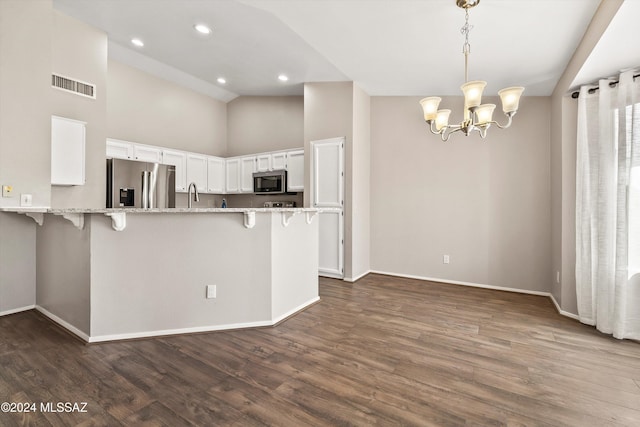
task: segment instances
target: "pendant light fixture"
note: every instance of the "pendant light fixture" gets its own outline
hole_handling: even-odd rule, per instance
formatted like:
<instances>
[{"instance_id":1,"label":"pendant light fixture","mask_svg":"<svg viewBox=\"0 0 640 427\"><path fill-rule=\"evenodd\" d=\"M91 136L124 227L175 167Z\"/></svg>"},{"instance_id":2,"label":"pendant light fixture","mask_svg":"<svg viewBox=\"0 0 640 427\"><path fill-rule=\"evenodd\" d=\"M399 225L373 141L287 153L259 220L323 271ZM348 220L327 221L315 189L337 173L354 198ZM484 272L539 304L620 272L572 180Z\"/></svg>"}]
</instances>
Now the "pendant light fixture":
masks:
<instances>
[{"instance_id":1,"label":"pendant light fixture","mask_svg":"<svg viewBox=\"0 0 640 427\"><path fill-rule=\"evenodd\" d=\"M472 28L469 24L469 10L479 4L481 0L456 0L456 5L465 10L465 24L460 31L465 37L463 52L465 59L465 83L461 86L464 96L464 117L462 123L454 125L449 124L449 117L451 110L446 109L438 110L441 97L429 97L422 99L420 103L423 109L424 117L432 133L440 135L443 141L447 141L452 133L460 131L468 136L473 130L479 132L481 138L485 138L489 127L493 124L502 129L511 126L512 118L517 112L520 97L525 87L511 87L503 89L498 92L501 99L503 112L509 120L503 126L492 119L495 104L481 104L482 93L487 83L483 81L468 81L468 60L470 52L469 33Z\"/></svg>"}]
</instances>

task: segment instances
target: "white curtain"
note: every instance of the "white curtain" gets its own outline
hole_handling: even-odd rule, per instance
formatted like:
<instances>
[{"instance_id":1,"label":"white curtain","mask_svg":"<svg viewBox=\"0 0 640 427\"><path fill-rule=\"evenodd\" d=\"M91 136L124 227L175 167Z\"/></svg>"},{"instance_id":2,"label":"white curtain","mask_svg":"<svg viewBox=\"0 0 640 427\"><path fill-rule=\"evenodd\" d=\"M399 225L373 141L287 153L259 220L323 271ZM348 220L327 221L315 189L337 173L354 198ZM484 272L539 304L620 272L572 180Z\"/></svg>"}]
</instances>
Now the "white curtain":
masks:
<instances>
[{"instance_id":1,"label":"white curtain","mask_svg":"<svg viewBox=\"0 0 640 427\"><path fill-rule=\"evenodd\" d=\"M576 280L579 318L583 323L595 325L597 329L620 339L626 338L640 340L640 104L640 78L633 80L634 70L620 74L617 85L610 85L613 80L601 80L598 86L582 87L579 94L578 117L576 201Z\"/></svg>"}]
</instances>

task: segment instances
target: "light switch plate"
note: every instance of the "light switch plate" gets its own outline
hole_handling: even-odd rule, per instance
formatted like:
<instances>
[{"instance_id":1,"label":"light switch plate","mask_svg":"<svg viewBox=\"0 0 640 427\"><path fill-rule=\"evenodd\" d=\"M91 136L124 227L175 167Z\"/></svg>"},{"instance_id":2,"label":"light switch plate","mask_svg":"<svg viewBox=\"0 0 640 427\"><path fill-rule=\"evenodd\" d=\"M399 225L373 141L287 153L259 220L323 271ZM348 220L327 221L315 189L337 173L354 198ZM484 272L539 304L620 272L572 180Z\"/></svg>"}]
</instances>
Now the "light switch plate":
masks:
<instances>
[{"instance_id":1,"label":"light switch plate","mask_svg":"<svg viewBox=\"0 0 640 427\"><path fill-rule=\"evenodd\" d=\"M206 298L209 299L216 298L216 285L207 285L206 288Z\"/></svg>"},{"instance_id":2,"label":"light switch plate","mask_svg":"<svg viewBox=\"0 0 640 427\"><path fill-rule=\"evenodd\" d=\"M32 195L30 194L21 194L20 197L20 206L25 207L31 207L32 205Z\"/></svg>"}]
</instances>

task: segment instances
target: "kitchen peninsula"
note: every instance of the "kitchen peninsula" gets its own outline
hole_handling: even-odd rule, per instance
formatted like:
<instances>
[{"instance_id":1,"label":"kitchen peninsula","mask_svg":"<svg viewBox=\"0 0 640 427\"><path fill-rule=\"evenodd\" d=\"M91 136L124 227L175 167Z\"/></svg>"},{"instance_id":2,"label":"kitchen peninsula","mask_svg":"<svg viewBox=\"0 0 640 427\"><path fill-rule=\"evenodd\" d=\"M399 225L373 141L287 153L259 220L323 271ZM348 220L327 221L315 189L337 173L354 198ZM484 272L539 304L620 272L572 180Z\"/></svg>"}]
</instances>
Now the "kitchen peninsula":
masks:
<instances>
[{"instance_id":1,"label":"kitchen peninsula","mask_svg":"<svg viewBox=\"0 0 640 427\"><path fill-rule=\"evenodd\" d=\"M163 335L272 325L318 301L318 210L295 208L273 209L27 209L14 208L0 210L25 214L38 222L36 267L37 271L37 309L87 342L95 342Z\"/></svg>"}]
</instances>

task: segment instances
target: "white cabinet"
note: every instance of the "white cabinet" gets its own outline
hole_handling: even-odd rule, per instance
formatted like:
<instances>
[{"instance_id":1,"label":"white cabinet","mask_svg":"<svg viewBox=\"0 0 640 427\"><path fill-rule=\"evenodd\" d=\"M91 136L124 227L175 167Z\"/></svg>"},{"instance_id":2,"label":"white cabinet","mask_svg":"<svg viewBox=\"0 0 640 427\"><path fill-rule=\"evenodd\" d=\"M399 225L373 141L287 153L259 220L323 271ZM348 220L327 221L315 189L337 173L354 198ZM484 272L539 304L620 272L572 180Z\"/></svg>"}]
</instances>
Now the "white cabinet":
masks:
<instances>
[{"instance_id":1,"label":"white cabinet","mask_svg":"<svg viewBox=\"0 0 640 427\"><path fill-rule=\"evenodd\" d=\"M280 152L276 153L272 153L271 156L271 169L274 170L280 170L287 169L287 163L288 153L286 152Z\"/></svg>"},{"instance_id":2,"label":"white cabinet","mask_svg":"<svg viewBox=\"0 0 640 427\"><path fill-rule=\"evenodd\" d=\"M253 174L256 170L256 156L248 156L246 157L226 158L225 176L226 180L226 193L253 193Z\"/></svg>"},{"instance_id":3,"label":"white cabinet","mask_svg":"<svg viewBox=\"0 0 640 427\"><path fill-rule=\"evenodd\" d=\"M250 157L245 157L241 158L240 165L240 192L245 193L253 193L253 174L256 170L255 167L256 163L256 159L255 155Z\"/></svg>"},{"instance_id":4,"label":"white cabinet","mask_svg":"<svg viewBox=\"0 0 640 427\"><path fill-rule=\"evenodd\" d=\"M186 184L187 185L186 179L186 175L187 157L185 152L174 150L164 149L162 153L163 159L164 164L174 165L176 168L175 176L176 192L187 192Z\"/></svg>"},{"instance_id":5,"label":"white cabinet","mask_svg":"<svg viewBox=\"0 0 640 427\"><path fill-rule=\"evenodd\" d=\"M312 166L311 181L311 196L313 207L320 208L326 207L340 208L330 212L322 212L318 215L319 227L319 275L329 277L344 278L344 218L343 213L344 179L344 138L333 138L319 141L311 141L311 162Z\"/></svg>"},{"instance_id":6,"label":"white cabinet","mask_svg":"<svg viewBox=\"0 0 640 427\"><path fill-rule=\"evenodd\" d=\"M133 144L129 142L112 139L106 139L106 158L129 159L133 159Z\"/></svg>"},{"instance_id":7,"label":"white cabinet","mask_svg":"<svg viewBox=\"0 0 640 427\"><path fill-rule=\"evenodd\" d=\"M52 116L51 129L51 185L84 185L85 181L85 151L86 123L70 119Z\"/></svg>"},{"instance_id":8,"label":"white cabinet","mask_svg":"<svg viewBox=\"0 0 640 427\"><path fill-rule=\"evenodd\" d=\"M256 171L258 172L262 172L271 170L271 155L267 153L265 154L261 154L256 156Z\"/></svg>"},{"instance_id":9,"label":"white cabinet","mask_svg":"<svg viewBox=\"0 0 640 427\"><path fill-rule=\"evenodd\" d=\"M159 147L140 144L133 144L133 159L139 161L154 163L162 163L162 149Z\"/></svg>"},{"instance_id":10,"label":"white cabinet","mask_svg":"<svg viewBox=\"0 0 640 427\"><path fill-rule=\"evenodd\" d=\"M207 159L207 192L213 194L223 194L225 191L225 159L216 157L209 156Z\"/></svg>"},{"instance_id":11,"label":"white cabinet","mask_svg":"<svg viewBox=\"0 0 640 427\"><path fill-rule=\"evenodd\" d=\"M287 168L287 152L276 152L272 153L268 153L260 154L256 156L256 172L262 172L276 170L282 170Z\"/></svg>"},{"instance_id":12,"label":"white cabinet","mask_svg":"<svg viewBox=\"0 0 640 427\"><path fill-rule=\"evenodd\" d=\"M296 150L288 152L287 167L287 191L292 192L299 192L304 191L304 150Z\"/></svg>"},{"instance_id":13,"label":"white cabinet","mask_svg":"<svg viewBox=\"0 0 640 427\"><path fill-rule=\"evenodd\" d=\"M125 159L156 163L163 163L162 156L162 148L160 147L134 143L126 141L113 139L107 139L106 146L106 157L109 158Z\"/></svg>"},{"instance_id":14,"label":"white cabinet","mask_svg":"<svg viewBox=\"0 0 640 427\"><path fill-rule=\"evenodd\" d=\"M207 157L203 155L192 153L187 153L186 168L187 179L186 180L187 186L194 182L199 193L200 192L206 192L207 188Z\"/></svg>"},{"instance_id":15,"label":"white cabinet","mask_svg":"<svg viewBox=\"0 0 640 427\"><path fill-rule=\"evenodd\" d=\"M238 193L240 190L240 158L231 158L225 160L225 179L226 193Z\"/></svg>"}]
</instances>

